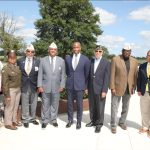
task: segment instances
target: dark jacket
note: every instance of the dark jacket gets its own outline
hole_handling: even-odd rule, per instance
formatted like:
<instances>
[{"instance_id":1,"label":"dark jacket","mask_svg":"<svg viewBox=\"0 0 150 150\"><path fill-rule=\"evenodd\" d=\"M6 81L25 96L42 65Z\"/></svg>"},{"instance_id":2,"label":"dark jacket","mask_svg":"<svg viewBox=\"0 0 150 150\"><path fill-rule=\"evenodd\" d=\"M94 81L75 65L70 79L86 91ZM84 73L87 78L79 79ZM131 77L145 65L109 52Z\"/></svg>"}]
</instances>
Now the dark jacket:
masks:
<instances>
[{"instance_id":1,"label":"dark jacket","mask_svg":"<svg viewBox=\"0 0 150 150\"><path fill-rule=\"evenodd\" d=\"M66 89L72 89L74 88L76 90L85 90L86 88L86 81L88 77L89 73L90 67L89 59L85 56L82 53L81 55L77 66L75 70L75 72L72 66L72 64L73 54L68 56L67 56L65 60L66 69L67 79L66 85Z\"/></svg>"},{"instance_id":2,"label":"dark jacket","mask_svg":"<svg viewBox=\"0 0 150 150\"><path fill-rule=\"evenodd\" d=\"M99 95L103 92L107 93L109 85L110 76L111 72L111 68L110 63L109 61L102 57L98 66L94 75L94 59L91 59L90 72L88 79L87 88L88 86L88 93L91 93L93 90L94 89L95 94Z\"/></svg>"},{"instance_id":3,"label":"dark jacket","mask_svg":"<svg viewBox=\"0 0 150 150\"><path fill-rule=\"evenodd\" d=\"M142 64L141 64L139 68L138 76L137 81L137 92L141 92L141 95L144 95L145 94L146 86L146 85L148 81L147 72L147 62Z\"/></svg>"},{"instance_id":4,"label":"dark jacket","mask_svg":"<svg viewBox=\"0 0 150 150\"><path fill-rule=\"evenodd\" d=\"M28 75L25 70L25 63L26 57L23 57L17 60L17 65L20 66L20 69L22 73L22 86L21 91L22 93L26 93L27 91L28 85L30 85L31 91L34 93L36 93L37 89L37 81L38 71L37 67L38 69L39 67L40 60L34 57L33 56L32 68L30 74ZM36 66L36 69L35 68Z\"/></svg>"}]
</instances>

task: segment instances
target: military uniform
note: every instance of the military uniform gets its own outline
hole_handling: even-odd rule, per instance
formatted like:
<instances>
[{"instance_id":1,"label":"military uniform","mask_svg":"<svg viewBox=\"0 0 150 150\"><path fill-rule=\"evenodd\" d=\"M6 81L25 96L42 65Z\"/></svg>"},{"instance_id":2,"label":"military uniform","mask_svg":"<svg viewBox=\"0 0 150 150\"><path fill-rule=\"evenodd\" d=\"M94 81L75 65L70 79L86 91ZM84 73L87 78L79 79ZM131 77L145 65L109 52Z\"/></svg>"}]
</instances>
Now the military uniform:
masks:
<instances>
[{"instance_id":1,"label":"military uniform","mask_svg":"<svg viewBox=\"0 0 150 150\"><path fill-rule=\"evenodd\" d=\"M19 68L19 66L8 63L2 70L2 87L5 99L6 98L11 98L11 101L9 102L6 101L6 106L4 112L5 120L4 118L5 125L12 125L12 122L17 122L17 113L19 101L20 100L21 90L20 92L21 82L22 74Z\"/></svg>"}]
</instances>

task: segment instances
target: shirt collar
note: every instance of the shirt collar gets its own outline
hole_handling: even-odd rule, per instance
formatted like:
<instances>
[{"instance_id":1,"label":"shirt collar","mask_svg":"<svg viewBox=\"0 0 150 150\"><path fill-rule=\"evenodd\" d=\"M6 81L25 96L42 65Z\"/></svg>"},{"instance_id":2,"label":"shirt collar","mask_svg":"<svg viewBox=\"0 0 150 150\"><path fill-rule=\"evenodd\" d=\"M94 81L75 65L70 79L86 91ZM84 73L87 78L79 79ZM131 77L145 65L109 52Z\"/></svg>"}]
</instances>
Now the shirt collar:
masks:
<instances>
[{"instance_id":1,"label":"shirt collar","mask_svg":"<svg viewBox=\"0 0 150 150\"><path fill-rule=\"evenodd\" d=\"M53 57L53 60L57 59L56 58L56 57L57 56ZM49 55L50 61L52 57Z\"/></svg>"},{"instance_id":2,"label":"shirt collar","mask_svg":"<svg viewBox=\"0 0 150 150\"><path fill-rule=\"evenodd\" d=\"M97 62L101 60L102 56L97 60L96 59L95 57L95 62Z\"/></svg>"},{"instance_id":3,"label":"shirt collar","mask_svg":"<svg viewBox=\"0 0 150 150\"><path fill-rule=\"evenodd\" d=\"M76 55L78 56L76 57L78 57L82 54L80 53ZM75 57L75 54L73 54L73 57Z\"/></svg>"}]
</instances>

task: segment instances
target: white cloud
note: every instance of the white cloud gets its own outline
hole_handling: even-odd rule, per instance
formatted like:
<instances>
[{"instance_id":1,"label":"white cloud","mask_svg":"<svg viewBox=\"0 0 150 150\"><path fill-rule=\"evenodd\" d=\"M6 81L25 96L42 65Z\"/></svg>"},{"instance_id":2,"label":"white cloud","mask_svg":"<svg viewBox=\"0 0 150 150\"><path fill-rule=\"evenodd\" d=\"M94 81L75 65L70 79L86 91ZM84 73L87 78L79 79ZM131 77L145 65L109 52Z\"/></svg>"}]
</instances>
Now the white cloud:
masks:
<instances>
[{"instance_id":1,"label":"white cloud","mask_svg":"<svg viewBox=\"0 0 150 150\"><path fill-rule=\"evenodd\" d=\"M22 29L19 31L18 30L17 36L20 36L25 38L23 39L29 40L30 39L31 40L37 37L35 35L37 32L37 30L33 28L24 28Z\"/></svg>"},{"instance_id":2,"label":"white cloud","mask_svg":"<svg viewBox=\"0 0 150 150\"><path fill-rule=\"evenodd\" d=\"M98 7L95 7L96 12L93 14L100 14L100 21L102 26L109 26L114 24L118 21L122 21L122 19L117 19L117 15L112 14L114 13L109 13L109 12Z\"/></svg>"},{"instance_id":3,"label":"white cloud","mask_svg":"<svg viewBox=\"0 0 150 150\"><path fill-rule=\"evenodd\" d=\"M150 23L150 5L148 6L142 7L137 10L133 11L130 13L129 14L127 18L131 20L145 20L146 25L147 24Z\"/></svg>"},{"instance_id":4,"label":"white cloud","mask_svg":"<svg viewBox=\"0 0 150 150\"><path fill-rule=\"evenodd\" d=\"M102 42L106 44L104 46L108 47L109 48L119 48L120 46L121 45L122 45L125 40L126 39L121 37L110 35L102 35L98 36L98 42Z\"/></svg>"},{"instance_id":5,"label":"white cloud","mask_svg":"<svg viewBox=\"0 0 150 150\"><path fill-rule=\"evenodd\" d=\"M150 30L146 30L148 31L142 31L138 34L141 36L145 39L148 40L150 40Z\"/></svg>"},{"instance_id":6,"label":"white cloud","mask_svg":"<svg viewBox=\"0 0 150 150\"><path fill-rule=\"evenodd\" d=\"M20 16L19 18L18 16L18 21L21 22L27 22L32 24L32 22L33 24L35 20L30 20L26 19L22 16Z\"/></svg>"}]
</instances>

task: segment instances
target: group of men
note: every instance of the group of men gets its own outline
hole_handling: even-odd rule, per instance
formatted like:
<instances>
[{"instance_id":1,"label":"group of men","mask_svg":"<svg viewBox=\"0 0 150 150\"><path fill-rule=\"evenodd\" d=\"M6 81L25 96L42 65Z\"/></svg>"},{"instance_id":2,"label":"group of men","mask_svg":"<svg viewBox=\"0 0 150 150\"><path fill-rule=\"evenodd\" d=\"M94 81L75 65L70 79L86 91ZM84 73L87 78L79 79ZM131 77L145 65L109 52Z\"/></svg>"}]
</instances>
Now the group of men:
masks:
<instances>
[{"instance_id":1,"label":"group of men","mask_svg":"<svg viewBox=\"0 0 150 150\"><path fill-rule=\"evenodd\" d=\"M106 96L108 89L111 89L112 96L111 97L111 120L110 124L112 133L116 133L117 122L116 124L118 108L122 97L122 110L118 125L123 129L126 130L127 128L125 124L128 112L130 99L131 95L135 93L136 87L137 86L138 95L141 96L141 105L142 123L143 129L138 132L142 134L148 131L148 135L150 138L150 89L149 91L150 83L149 79L150 71L150 51L148 52L146 57L148 62L141 65L138 72L138 63L136 59L130 56L131 52L131 47L129 43L124 43L122 50L122 55L117 56L112 59L110 65L109 61L102 57L103 50L101 45L97 45L94 51L95 57L89 61L87 57L80 53L81 49L81 46L79 42L75 42L73 45L73 54L67 56L65 60L57 56L57 45L53 42L49 47L48 51L49 55L45 57L40 60L34 57L35 52L32 44L28 46L26 52L26 56L17 60L17 64L20 68L22 72L22 88L21 92L22 106L22 118L25 128L29 127L29 121L36 125L40 124L36 121L35 117L38 95L41 91L42 97L41 117L42 125L42 129L45 129L47 125L50 121L54 127L58 127L57 118L59 104L59 100L61 91L66 87L67 92L68 108L68 122L65 128L69 128L73 123L73 114L74 96L76 97L77 111L77 120L76 129L80 129L81 125L83 109L83 95L84 91L88 95L89 99L89 104L90 118L91 122L85 125L88 127L96 126L95 131L97 133L99 133L103 125ZM29 101L31 104L31 111L29 117ZM137 77L137 72L138 74L138 80ZM67 82L66 79L66 74L67 76Z\"/></svg>"}]
</instances>

